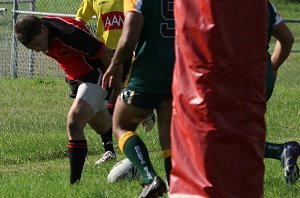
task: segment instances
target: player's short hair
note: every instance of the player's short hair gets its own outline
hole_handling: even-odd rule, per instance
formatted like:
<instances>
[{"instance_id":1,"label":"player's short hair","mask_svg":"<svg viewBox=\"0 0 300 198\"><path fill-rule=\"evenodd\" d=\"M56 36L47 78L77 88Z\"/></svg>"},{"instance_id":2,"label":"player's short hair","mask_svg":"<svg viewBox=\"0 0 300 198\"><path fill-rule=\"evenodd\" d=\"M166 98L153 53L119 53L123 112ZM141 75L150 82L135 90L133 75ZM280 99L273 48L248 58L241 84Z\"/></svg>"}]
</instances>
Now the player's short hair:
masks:
<instances>
[{"instance_id":1,"label":"player's short hair","mask_svg":"<svg viewBox=\"0 0 300 198\"><path fill-rule=\"evenodd\" d=\"M41 33L41 27L43 23L41 19L35 16L26 16L17 21L17 22L15 25L14 30L16 34L17 39L25 46L29 44L34 37Z\"/></svg>"}]
</instances>

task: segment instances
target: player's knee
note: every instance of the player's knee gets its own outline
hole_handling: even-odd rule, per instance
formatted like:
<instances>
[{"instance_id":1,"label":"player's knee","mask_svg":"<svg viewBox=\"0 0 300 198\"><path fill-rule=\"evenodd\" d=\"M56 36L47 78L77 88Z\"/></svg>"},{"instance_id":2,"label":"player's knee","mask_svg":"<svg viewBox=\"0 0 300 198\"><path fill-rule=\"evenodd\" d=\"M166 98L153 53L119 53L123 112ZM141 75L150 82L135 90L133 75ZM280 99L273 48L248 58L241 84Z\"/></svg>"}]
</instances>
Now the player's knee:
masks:
<instances>
[{"instance_id":1,"label":"player's knee","mask_svg":"<svg viewBox=\"0 0 300 198\"><path fill-rule=\"evenodd\" d=\"M120 129L120 128L113 125L113 130L112 128L113 132L113 133L117 140L119 140L122 136L124 132L124 131Z\"/></svg>"},{"instance_id":2,"label":"player's knee","mask_svg":"<svg viewBox=\"0 0 300 198\"><path fill-rule=\"evenodd\" d=\"M67 121L67 130L70 135L76 135L78 133L82 133L85 125L86 125L86 123L82 123L82 120L78 118L80 117L75 115L77 114L69 114Z\"/></svg>"}]
</instances>

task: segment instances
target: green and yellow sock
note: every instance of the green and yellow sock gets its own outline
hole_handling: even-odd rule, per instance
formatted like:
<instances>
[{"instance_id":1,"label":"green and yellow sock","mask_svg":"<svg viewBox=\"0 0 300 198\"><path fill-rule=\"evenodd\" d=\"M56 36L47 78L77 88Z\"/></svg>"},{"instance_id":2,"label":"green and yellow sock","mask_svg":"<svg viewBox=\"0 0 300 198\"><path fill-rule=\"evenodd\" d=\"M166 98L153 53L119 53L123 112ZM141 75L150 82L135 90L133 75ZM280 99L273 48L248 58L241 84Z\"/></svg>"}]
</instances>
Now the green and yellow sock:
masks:
<instances>
[{"instance_id":1,"label":"green and yellow sock","mask_svg":"<svg viewBox=\"0 0 300 198\"><path fill-rule=\"evenodd\" d=\"M126 131L121 137L118 142L120 149L134 165L138 170L142 176L145 183L146 184L150 184L157 175L150 161L148 150L143 142L135 133L131 131Z\"/></svg>"}]
</instances>

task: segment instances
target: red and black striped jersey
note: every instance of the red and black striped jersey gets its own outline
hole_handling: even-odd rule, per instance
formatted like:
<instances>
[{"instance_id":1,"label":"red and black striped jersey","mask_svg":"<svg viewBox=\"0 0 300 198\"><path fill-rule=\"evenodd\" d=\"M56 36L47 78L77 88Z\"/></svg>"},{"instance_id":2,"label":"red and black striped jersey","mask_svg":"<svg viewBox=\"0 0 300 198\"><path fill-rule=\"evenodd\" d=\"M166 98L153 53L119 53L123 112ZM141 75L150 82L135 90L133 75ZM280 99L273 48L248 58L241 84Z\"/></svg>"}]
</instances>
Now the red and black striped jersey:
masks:
<instances>
[{"instance_id":1,"label":"red and black striped jersey","mask_svg":"<svg viewBox=\"0 0 300 198\"><path fill-rule=\"evenodd\" d=\"M47 52L45 52L46 55L55 59L63 70L69 80L79 79L88 75L94 72L99 72L99 68L103 70L103 65L100 59L100 56L105 45L99 41L91 34L83 23L72 18L64 17L43 17L42 20L44 24L48 27L49 31L48 40L49 44L49 48Z\"/></svg>"}]
</instances>

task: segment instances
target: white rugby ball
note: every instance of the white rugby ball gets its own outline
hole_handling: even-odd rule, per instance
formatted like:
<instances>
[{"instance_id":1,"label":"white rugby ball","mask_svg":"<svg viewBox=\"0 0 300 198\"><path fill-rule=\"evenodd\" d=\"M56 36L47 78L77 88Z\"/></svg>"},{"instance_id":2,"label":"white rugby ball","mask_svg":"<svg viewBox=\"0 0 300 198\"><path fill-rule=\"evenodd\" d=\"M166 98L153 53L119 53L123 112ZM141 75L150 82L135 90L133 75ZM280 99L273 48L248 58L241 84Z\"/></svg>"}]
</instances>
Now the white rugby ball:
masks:
<instances>
[{"instance_id":1,"label":"white rugby ball","mask_svg":"<svg viewBox=\"0 0 300 198\"><path fill-rule=\"evenodd\" d=\"M131 162L128 158L124 158L126 159L120 161L116 163L110 171L108 175L108 182L112 183L115 182L123 180L126 180L131 181L139 178L140 176L140 174L136 168Z\"/></svg>"}]
</instances>

